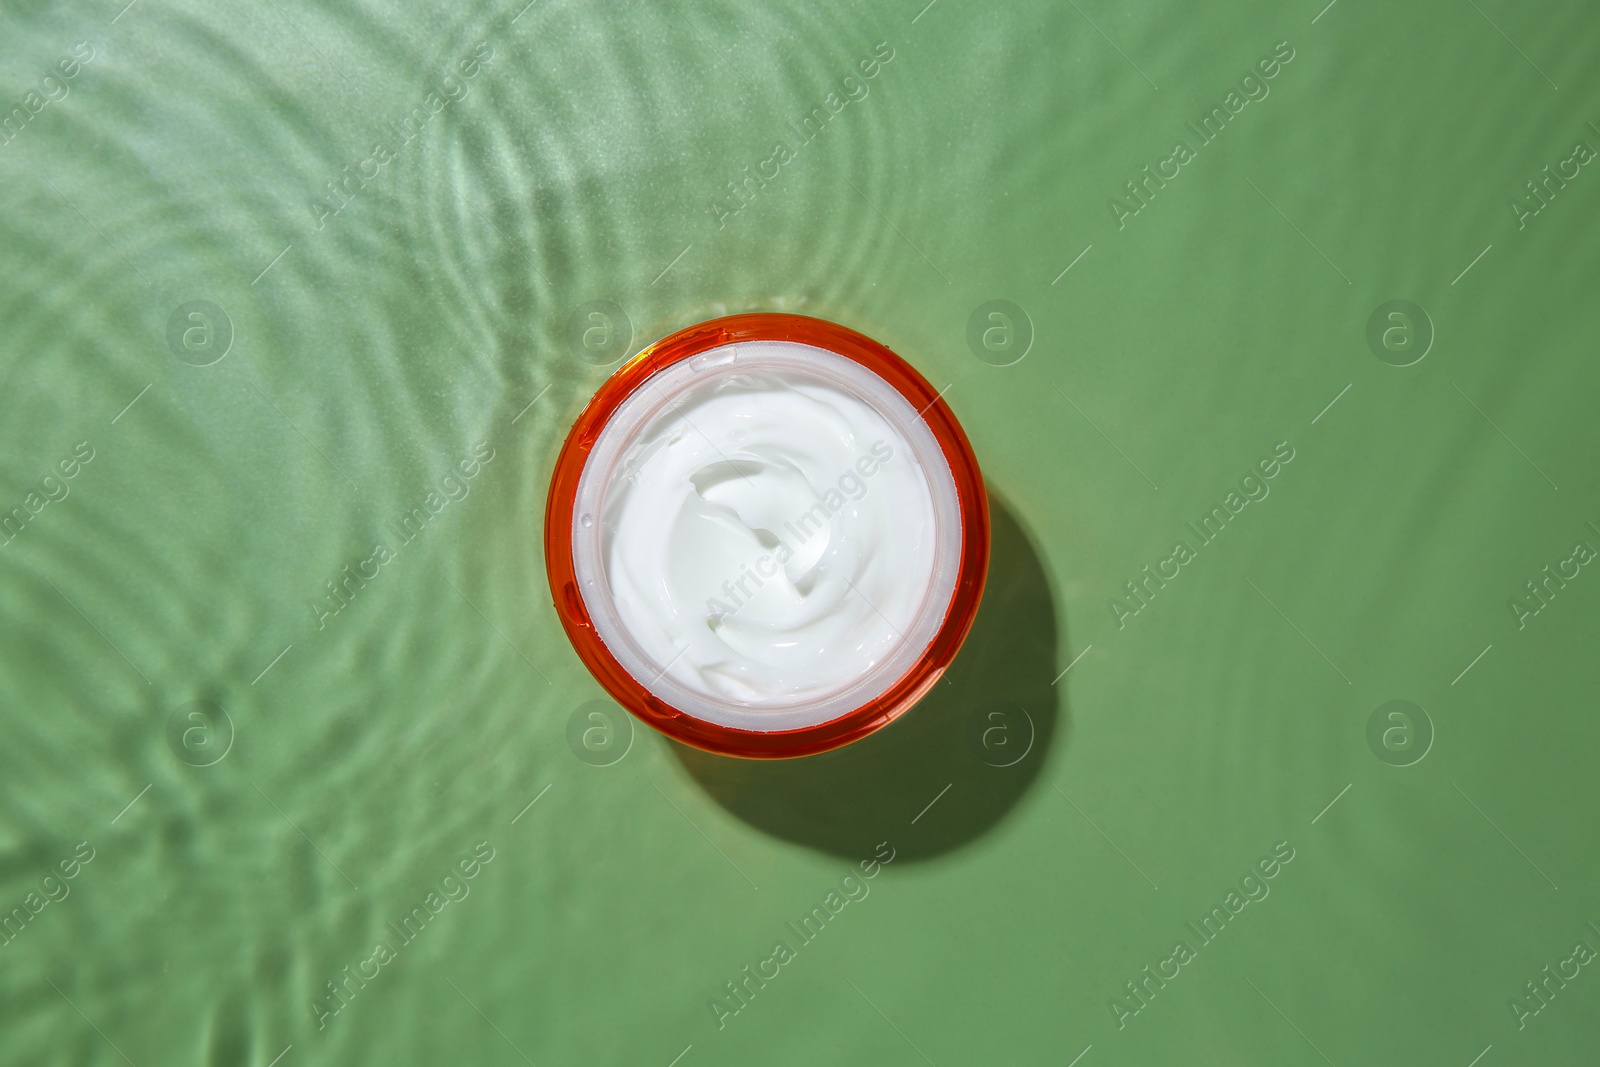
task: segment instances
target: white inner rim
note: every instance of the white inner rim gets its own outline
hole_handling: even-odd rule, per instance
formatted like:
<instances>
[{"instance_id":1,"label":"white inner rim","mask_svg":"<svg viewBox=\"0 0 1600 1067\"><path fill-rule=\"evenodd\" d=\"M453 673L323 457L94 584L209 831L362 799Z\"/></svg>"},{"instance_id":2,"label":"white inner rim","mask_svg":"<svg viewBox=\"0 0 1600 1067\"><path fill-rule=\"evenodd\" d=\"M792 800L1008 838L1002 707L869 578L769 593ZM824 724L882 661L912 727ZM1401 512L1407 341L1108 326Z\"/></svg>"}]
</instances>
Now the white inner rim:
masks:
<instances>
[{"instance_id":1,"label":"white inner rim","mask_svg":"<svg viewBox=\"0 0 1600 1067\"><path fill-rule=\"evenodd\" d=\"M718 725L759 732L790 730L829 722L878 698L917 663L940 630L957 587L962 545L960 504L955 482L941 447L926 422L899 391L865 366L828 350L800 343L763 341L755 345L725 344L651 374L611 415L589 455L580 478L572 514L572 560L585 606L599 637L626 672L658 698L687 715ZM664 673L666 666L643 653L617 614L608 585L600 520L584 527L583 516L603 516L614 472L641 431L680 394L716 375L781 372L812 377L848 392L875 410L905 438L927 479L936 519L934 568L927 595L900 643L875 667L837 691L810 702L776 708L714 698L690 689Z\"/></svg>"}]
</instances>

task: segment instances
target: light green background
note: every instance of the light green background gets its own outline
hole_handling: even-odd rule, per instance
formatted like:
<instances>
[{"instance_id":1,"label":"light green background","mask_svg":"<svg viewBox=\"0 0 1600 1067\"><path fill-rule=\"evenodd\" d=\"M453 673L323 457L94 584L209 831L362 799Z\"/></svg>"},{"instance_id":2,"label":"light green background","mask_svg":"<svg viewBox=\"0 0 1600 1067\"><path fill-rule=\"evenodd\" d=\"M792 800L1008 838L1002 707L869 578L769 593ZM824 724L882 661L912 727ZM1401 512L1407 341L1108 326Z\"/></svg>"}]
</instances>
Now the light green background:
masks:
<instances>
[{"instance_id":1,"label":"light green background","mask_svg":"<svg viewBox=\"0 0 1600 1067\"><path fill-rule=\"evenodd\" d=\"M0 908L9 915L84 840L95 857L0 950L0 1060L8 1064L856 1064L1576 1064L1596 1058L1600 976L1590 964L1520 1028L1510 1001L1581 942L1600 950L1595 701L1600 575L1587 566L1521 628L1508 602L1599 532L1595 266L1600 169L1590 163L1520 228L1510 200L1600 132L1595 13L1580 2L1040 3L664 3L415 5L11 3L0 16L0 106L9 114L81 40L95 55L0 151L0 510L18 507L81 441L95 456L0 552ZM550 605L539 541L546 484L565 429L608 371L575 357L564 336L572 309L598 299L626 309L635 346L724 311L789 309L848 324L892 346L948 393L999 504L992 593L949 683L903 721L845 752L776 767L687 754L641 726L618 763L590 766L567 743L569 717L601 693L569 648ZM1107 604L1282 441L1294 460L1137 615L1119 625ZM896 859L723 1028L708 1005L883 840ZM482 441L495 458L345 609L319 624L310 603ZM1295 853L1270 886L1121 1028L1111 1003L1281 841ZM1122 229L1109 204L1282 41L1295 58ZM312 1002L481 841L495 858L321 1030ZM883 43L894 56L742 211L719 224L713 202ZM313 205L481 43L490 59L335 216ZM1397 369L1368 349L1368 316L1394 298L1422 305L1437 335L1422 361ZM1035 336L1021 363L992 367L967 348L968 316L995 298L1021 306ZM1395 698L1421 705L1436 735L1421 762L1393 767L1368 747L1368 717ZM168 318L191 299L221 306L234 335L223 359L198 368L168 349ZM195 699L226 711L182 740L168 740L173 713Z\"/></svg>"}]
</instances>

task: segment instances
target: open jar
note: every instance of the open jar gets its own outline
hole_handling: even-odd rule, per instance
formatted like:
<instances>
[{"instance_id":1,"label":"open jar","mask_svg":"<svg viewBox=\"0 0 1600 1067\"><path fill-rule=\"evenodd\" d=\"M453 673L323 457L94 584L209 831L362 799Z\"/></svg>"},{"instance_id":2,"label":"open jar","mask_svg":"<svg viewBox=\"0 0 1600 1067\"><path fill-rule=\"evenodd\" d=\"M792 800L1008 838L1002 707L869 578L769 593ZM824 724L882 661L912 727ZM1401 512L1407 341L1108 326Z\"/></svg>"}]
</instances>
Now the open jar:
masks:
<instances>
[{"instance_id":1,"label":"open jar","mask_svg":"<svg viewBox=\"0 0 1600 1067\"><path fill-rule=\"evenodd\" d=\"M865 736L905 712L940 678L971 626L983 590L989 545L987 501L972 447L943 399L914 369L882 345L834 323L787 314L747 314L704 322L663 339L620 367L582 411L558 458L546 510L546 562L557 613L579 656L610 695L639 718L677 740L714 752L761 759L799 756L831 749Z\"/></svg>"}]
</instances>

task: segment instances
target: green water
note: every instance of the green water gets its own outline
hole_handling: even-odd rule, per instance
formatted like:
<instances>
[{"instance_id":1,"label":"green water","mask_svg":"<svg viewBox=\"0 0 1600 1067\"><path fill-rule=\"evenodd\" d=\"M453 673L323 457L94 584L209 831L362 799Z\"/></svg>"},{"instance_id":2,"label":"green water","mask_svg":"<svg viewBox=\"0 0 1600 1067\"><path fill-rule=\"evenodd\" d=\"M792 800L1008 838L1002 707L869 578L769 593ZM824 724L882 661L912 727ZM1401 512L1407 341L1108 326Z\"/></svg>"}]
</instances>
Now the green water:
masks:
<instances>
[{"instance_id":1,"label":"green water","mask_svg":"<svg viewBox=\"0 0 1600 1067\"><path fill-rule=\"evenodd\" d=\"M1595 847L1600 516L1594 348L1600 90L1594 12L1579 3L1005 4L536 3L530 6L9 3L0 24L0 509L0 800L0 1061L9 1064L892 1064L1572 1064L1594 1062L1600 1035L1600 850ZM947 683L893 727L837 754L776 766L714 760L610 716L550 608L538 533L555 451L611 356L716 313L793 310L856 327L906 355L944 394L972 438L995 499L996 553L984 613Z\"/></svg>"}]
</instances>

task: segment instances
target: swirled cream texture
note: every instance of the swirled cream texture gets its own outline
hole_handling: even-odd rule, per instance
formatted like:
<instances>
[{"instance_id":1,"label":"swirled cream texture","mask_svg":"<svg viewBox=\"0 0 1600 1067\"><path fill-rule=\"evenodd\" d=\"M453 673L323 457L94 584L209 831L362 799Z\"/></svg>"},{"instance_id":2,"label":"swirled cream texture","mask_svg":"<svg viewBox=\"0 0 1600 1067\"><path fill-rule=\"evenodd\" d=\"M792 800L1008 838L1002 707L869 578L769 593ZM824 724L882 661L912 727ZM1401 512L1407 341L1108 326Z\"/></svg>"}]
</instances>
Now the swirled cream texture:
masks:
<instances>
[{"instance_id":1,"label":"swirled cream texture","mask_svg":"<svg viewBox=\"0 0 1600 1067\"><path fill-rule=\"evenodd\" d=\"M751 709L792 707L836 695L886 662L925 614L936 566L935 499L917 450L891 420L846 385L805 370L760 365L744 371L736 362L717 372L699 374L648 418L618 457L600 508L599 552L616 617L645 659L693 693Z\"/></svg>"}]
</instances>

